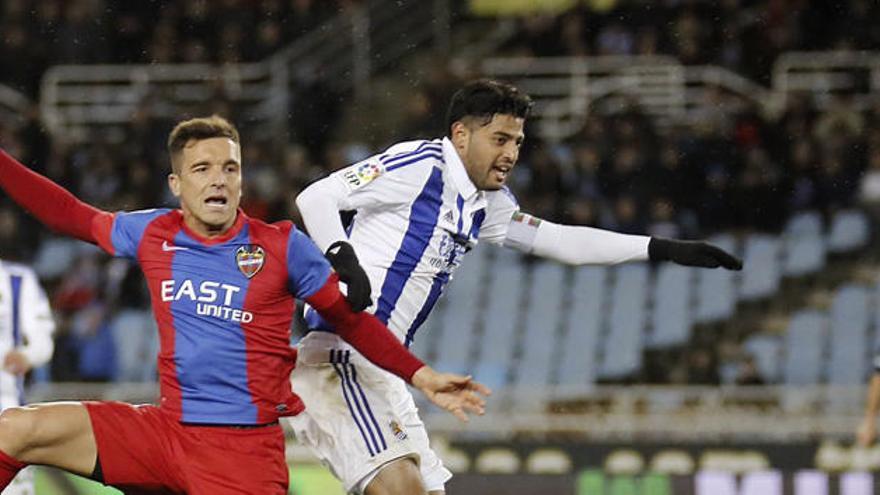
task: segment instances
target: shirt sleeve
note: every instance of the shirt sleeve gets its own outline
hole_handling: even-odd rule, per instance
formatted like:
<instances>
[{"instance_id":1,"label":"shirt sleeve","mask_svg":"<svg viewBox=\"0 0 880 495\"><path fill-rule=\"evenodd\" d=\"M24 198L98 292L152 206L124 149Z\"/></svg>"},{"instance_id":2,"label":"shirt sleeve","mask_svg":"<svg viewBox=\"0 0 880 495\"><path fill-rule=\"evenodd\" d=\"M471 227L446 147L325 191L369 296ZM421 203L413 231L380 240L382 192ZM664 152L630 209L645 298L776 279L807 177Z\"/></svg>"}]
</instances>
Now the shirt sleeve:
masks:
<instances>
[{"instance_id":1,"label":"shirt sleeve","mask_svg":"<svg viewBox=\"0 0 880 495\"><path fill-rule=\"evenodd\" d=\"M512 192L505 185L501 190L490 194L488 198L487 214L479 233L479 240L498 245L504 244L508 236L508 232L513 216L519 209L518 203Z\"/></svg>"},{"instance_id":2,"label":"shirt sleeve","mask_svg":"<svg viewBox=\"0 0 880 495\"><path fill-rule=\"evenodd\" d=\"M158 217L168 213L169 209L151 209L131 212L119 212L99 217L93 222L92 228L99 245L111 255L132 259L136 259L139 246L145 231L149 224Z\"/></svg>"},{"instance_id":3,"label":"shirt sleeve","mask_svg":"<svg viewBox=\"0 0 880 495\"><path fill-rule=\"evenodd\" d=\"M337 171L307 187L297 198L296 202L309 233L323 253L334 242L348 239L339 216L340 211L370 209L389 209L408 206L419 194L432 165L426 159L440 157L432 148L420 151L386 153L374 156Z\"/></svg>"},{"instance_id":4,"label":"shirt sleeve","mask_svg":"<svg viewBox=\"0 0 880 495\"><path fill-rule=\"evenodd\" d=\"M55 329L55 325L49 304L46 295L33 271L29 270L22 278L20 309L20 321L24 344L20 349L33 367L38 367L48 362L52 355L54 348L52 336Z\"/></svg>"},{"instance_id":5,"label":"shirt sleeve","mask_svg":"<svg viewBox=\"0 0 880 495\"><path fill-rule=\"evenodd\" d=\"M332 272L331 266L312 240L293 226L288 237L287 264L291 293L299 299L304 300L309 298L325 285Z\"/></svg>"}]
</instances>

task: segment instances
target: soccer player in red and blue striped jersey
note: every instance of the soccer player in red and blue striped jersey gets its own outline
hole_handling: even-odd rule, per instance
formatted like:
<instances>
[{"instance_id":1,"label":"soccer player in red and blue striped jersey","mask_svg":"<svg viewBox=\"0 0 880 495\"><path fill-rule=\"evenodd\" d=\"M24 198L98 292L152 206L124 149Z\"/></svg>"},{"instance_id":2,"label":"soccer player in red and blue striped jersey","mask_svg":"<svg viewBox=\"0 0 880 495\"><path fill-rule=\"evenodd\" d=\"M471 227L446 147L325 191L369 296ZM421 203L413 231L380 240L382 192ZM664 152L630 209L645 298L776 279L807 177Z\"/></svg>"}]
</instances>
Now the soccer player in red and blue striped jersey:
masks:
<instances>
[{"instance_id":1,"label":"soccer player in red and blue striped jersey","mask_svg":"<svg viewBox=\"0 0 880 495\"><path fill-rule=\"evenodd\" d=\"M182 121L168 137L172 168L168 185L181 204L181 209L158 209L115 214L95 209L0 151L0 185L9 196L52 229L101 246L106 252L138 261L147 280L160 333L159 365L161 404L136 406L115 402L60 403L8 409L0 415L0 490L27 464L51 465L134 492L226 494L231 493L286 494L287 480L283 434L276 420L299 413L305 408L288 383L297 356L289 344L295 297L306 301L337 328L339 334L370 360L415 385L436 403L464 419L466 411L482 413L483 402L478 394L489 391L466 377L435 372L410 354L378 320L366 313L354 313L338 287L338 278L314 244L289 222L269 224L247 217L238 207L241 194L241 156L238 131L221 117Z\"/></svg>"}]
</instances>

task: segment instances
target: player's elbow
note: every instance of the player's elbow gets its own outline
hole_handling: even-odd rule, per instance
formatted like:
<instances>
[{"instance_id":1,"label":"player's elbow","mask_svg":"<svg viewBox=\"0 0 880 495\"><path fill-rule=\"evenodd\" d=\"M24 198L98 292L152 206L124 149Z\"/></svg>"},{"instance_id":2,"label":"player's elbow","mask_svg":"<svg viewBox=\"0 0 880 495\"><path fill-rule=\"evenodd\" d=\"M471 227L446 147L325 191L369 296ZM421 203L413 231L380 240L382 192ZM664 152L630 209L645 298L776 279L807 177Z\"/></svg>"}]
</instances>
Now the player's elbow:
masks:
<instances>
[{"instance_id":1,"label":"player's elbow","mask_svg":"<svg viewBox=\"0 0 880 495\"><path fill-rule=\"evenodd\" d=\"M312 184L298 194L295 200L297 207L301 212L305 212L327 201L329 198L323 191L322 181L319 181Z\"/></svg>"}]
</instances>

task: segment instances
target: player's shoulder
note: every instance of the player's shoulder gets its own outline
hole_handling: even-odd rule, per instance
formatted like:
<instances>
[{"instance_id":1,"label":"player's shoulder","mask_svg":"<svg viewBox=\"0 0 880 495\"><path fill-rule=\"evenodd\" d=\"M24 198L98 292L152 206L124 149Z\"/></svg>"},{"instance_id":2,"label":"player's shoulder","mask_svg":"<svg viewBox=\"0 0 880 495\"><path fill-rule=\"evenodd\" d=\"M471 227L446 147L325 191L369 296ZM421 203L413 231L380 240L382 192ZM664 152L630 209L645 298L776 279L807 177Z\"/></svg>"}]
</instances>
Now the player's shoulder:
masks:
<instances>
[{"instance_id":1,"label":"player's shoulder","mask_svg":"<svg viewBox=\"0 0 880 495\"><path fill-rule=\"evenodd\" d=\"M511 206L515 208L519 207L518 202L513 192L506 185L499 189L486 192L486 198L490 207L496 207Z\"/></svg>"},{"instance_id":2,"label":"player's shoulder","mask_svg":"<svg viewBox=\"0 0 880 495\"><path fill-rule=\"evenodd\" d=\"M292 221L288 220L283 220L270 223L259 219L248 217L248 228L251 239L258 239L273 243L286 240L296 228Z\"/></svg>"},{"instance_id":3,"label":"player's shoulder","mask_svg":"<svg viewBox=\"0 0 880 495\"><path fill-rule=\"evenodd\" d=\"M155 221L159 222L163 225L171 226L178 222L182 221L182 214L179 210L167 208L154 208L129 211L120 211L115 213L116 220L129 224L139 225L145 227Z\"/></svg>"},{"instance_id":4,"label":"player's shoulder","mask_svg":"<svg viewBox=\"0 0 880 495\"><path fill-rule=\"evenodd\" d=\"M388 172L400 169L411 168L415 165L431 167L436 166L443 162L443 148L441 139L433 139L429 140L415 140L399 142L389 147L382 153L375 156L375 161L379 163L384 171Z\"/></svg>"}]
</instances>

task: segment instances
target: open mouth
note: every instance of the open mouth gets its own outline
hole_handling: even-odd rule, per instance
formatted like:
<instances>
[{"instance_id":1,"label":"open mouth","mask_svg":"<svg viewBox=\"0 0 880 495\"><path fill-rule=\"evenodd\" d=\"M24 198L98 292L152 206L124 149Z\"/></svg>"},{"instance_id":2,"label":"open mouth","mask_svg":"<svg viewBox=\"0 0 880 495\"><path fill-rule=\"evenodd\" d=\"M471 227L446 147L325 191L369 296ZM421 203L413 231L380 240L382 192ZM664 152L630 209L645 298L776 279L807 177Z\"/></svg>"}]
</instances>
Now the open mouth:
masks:
<instances>
[{"instance_id":1,"label":"open mouth","mask_svg":"<svg viewBox=\"0 0 880 495\"><path fill-rule=\"evenodd\" d=\"M228 202L227 197L219 195L210 196L204 201L207 206L213 208L225 208Z\"/></svg>"},{"instance_id":2,"label":"open mouth","mask_svg":"<svg viewBox=\"0 0 880 495\"><path fill-rule=\"evenodd\" d=\"M501 181L505 181L512 167L506 166L493 166L492 169L497 180Z\"/></svg>"}]
</instances>

